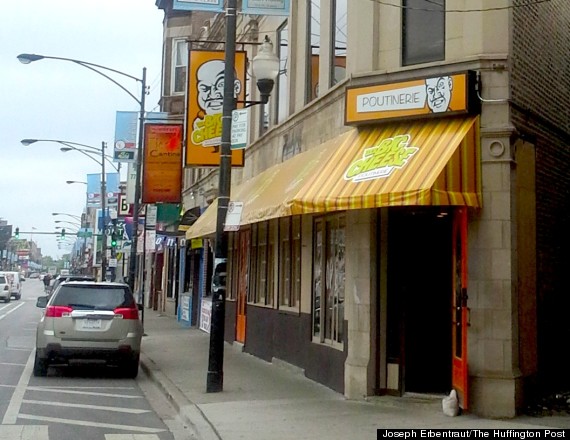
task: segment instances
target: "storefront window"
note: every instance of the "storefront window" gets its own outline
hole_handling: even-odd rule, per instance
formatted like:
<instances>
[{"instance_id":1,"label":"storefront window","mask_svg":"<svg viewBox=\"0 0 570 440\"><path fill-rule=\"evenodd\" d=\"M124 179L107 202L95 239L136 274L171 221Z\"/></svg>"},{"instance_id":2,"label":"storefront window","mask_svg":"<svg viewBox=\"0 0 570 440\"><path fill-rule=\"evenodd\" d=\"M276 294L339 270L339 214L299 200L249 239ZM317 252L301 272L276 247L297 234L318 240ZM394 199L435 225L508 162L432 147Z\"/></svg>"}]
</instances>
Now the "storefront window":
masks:
<instances>
[{"instance_id":1,"label":"storefront window","mask_svg":"<svg viewBox=\"0 0 570 440\"><path fill-rule=\"evenodd\" d=\"M280 308L298 308L300 296L301 264L301 216L283 218L279 220L279 238L280 240L279 245L280 253L279 268L280 284L279 282Z\"/></svg>"},{"instance_id":2,"label":"storefront window","mask_svg":"<svg viewBox=\"0 0 570 440\"><path fill-rule=\"evenodd\" d=\"M345 233L346 221L344 215L336 215L315 220L315 238L313 254L313 336L316 341L341 347L344 339L344 310L345 288Z\"/></svg>"},{"instance_id":3,"label":"storefront window","mask_svg":"<svg viewBox=\"0 0 570 440\"><path fill-rule=\"evenodd\" d=\"M249 261L249 273L251 278L248 281L248 302L260 305L273 305L273 290L274 271L273 264L274 260L273 251L273 242L270 222L262 222L252 225L251 232L250 256Z\"/></svg>"}]
</instances>

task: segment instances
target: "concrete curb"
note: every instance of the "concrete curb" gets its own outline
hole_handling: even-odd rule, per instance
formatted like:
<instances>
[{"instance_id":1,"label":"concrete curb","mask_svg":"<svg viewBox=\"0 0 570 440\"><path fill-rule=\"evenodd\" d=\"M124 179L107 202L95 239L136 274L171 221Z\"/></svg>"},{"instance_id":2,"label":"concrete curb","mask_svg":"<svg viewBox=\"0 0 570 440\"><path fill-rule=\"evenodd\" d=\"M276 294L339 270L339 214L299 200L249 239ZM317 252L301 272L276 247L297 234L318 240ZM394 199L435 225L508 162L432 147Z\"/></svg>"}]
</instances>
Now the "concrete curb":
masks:
<instances>
[{"instance_id":1,"label":"concrete curb","mask_svg":"<svg viewBox=\"0 0 570 440\"><path fill-rule=\"evenodd\" d=\"M197 405L190 401L176 385L162 373L156 364L147 356L143 353L140 354L140 366L147 375L158 387L175 409L185 424L189 426L195 437L201 440L223 440L211 423Z\"/></svg>"}]
</instances>

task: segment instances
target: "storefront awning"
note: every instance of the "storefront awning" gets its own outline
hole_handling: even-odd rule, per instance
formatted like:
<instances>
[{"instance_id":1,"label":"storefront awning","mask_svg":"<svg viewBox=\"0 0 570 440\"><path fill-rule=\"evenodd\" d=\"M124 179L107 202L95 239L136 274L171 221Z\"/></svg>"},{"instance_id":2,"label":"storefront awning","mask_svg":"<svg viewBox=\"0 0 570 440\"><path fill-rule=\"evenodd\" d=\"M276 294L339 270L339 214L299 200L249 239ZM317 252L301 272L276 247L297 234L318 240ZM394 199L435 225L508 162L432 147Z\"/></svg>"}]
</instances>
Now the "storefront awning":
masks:
<instances>
[{"instance_id":1,"label":"storefront awning","mask_svg":"<svg viewBox=\"0 0 570 440\"><path fill-rule=\"evenodd\" d=\"M480 171L479 123L477 117L432 119L426 121L402 122L350 131L317 147L272 167L231 190L231 200L244 202L241 223L243 225L289 215L392 206L449 205L480 207L482 198ZM187 232L187 239L215 233L217 204L213 203Z\"/></svg>"}]
</instances>

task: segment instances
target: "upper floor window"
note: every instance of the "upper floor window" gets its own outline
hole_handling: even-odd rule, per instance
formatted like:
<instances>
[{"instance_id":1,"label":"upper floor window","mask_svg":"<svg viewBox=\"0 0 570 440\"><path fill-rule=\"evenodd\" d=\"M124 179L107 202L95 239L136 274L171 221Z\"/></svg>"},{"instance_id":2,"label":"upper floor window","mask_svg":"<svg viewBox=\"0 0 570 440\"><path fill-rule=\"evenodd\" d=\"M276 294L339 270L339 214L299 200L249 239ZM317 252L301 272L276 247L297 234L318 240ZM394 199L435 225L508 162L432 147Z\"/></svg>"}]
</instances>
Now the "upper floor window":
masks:
<instances>
[{"instance_id":1,"label":"upper floor window","mask_svg":"<svg viewBox=\"0 0 570 440\"><path fill-rule=\"evenodd\" d=\"M402 65L409 65L445 60L445 0L403 0L403 8Z\"/></svg>"},{"instance_id":2,"label":"upper floor window","mask_svg":"<svg viewBox=\"0 0 570 440\"><path fill-rule=\"evenodd\" d=\"M186 76L188 63L188 44L186 40L173 40L172 72L171 90L171 94L177 94L184 93L185 91Z\"/></svg>"},{"instance_id":3,"label":"upper floor window","mask_svg":"<svg viewBox=\"0 0 570 440\"><path fill-rule=\"evenodd\" d=\"M344 79L346 75L346 58L347 36L347 0L332 0L331 16L331 52L330 75L330 86L333 86Z\"/></svg>"},{"instance_id":4,"label":"upper floor window","mask_svg":"<svg viewBox=\"0 0 570 440\"><path fill-rule=\"evenodd\" d=\"M319 65L320 43L320 0L311 0L307 2L307 44L306 79L306 85L305 102L307 103L315 99L319 94Z\"/></svg>"},{"instance_id":5,"label":"upper floor window","mask_svg":"<svg viewBox=\"0 0 570 440\"><path fill-rule=\"evenodd\" d=\"M277 52L280 62L280 71L276 80L276 89L274 92L277 98L277 107L275 123L278 124L285 120L289 114L288 100L289 92L288 88L289 82L289 74L288 69L290 68L289 51L289 30L288 23L286 20L283 25L278 30L278 39Z\"/></svg>"}]
</instances>

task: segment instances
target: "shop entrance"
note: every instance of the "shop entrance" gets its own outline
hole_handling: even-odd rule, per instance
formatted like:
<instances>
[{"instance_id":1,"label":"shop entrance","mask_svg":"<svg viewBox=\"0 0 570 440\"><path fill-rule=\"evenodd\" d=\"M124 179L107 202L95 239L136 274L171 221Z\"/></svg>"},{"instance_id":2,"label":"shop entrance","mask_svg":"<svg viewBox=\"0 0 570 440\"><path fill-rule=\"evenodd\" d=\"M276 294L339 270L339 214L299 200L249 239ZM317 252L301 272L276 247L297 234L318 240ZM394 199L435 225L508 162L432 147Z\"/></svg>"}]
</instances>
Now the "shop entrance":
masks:
<instances>
[{"instance_id":1,"label":"shop entrance","mask_svg":"<svg viewBox=\"0 0 570 440\"><path fill-rule=\"evenodd\" d=\"M435 207L413 209L407 208L389 210L388 245L388 338L387 342L388 362L398 363L400 381L398 385L400 393L406 392L448 394L452 386L452 318L453 252L452 248L453 226L452 211Z\"/></svg>"}]
</instances>

